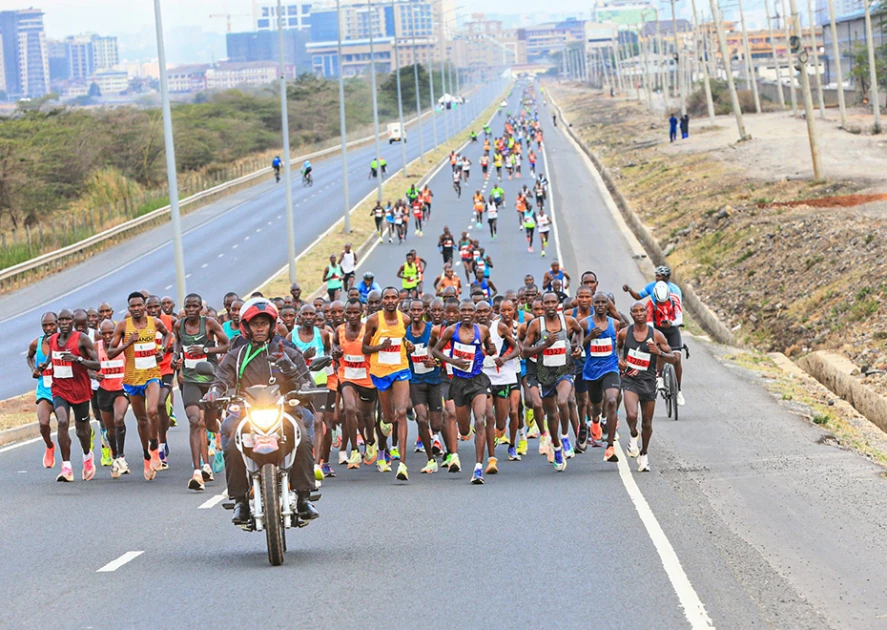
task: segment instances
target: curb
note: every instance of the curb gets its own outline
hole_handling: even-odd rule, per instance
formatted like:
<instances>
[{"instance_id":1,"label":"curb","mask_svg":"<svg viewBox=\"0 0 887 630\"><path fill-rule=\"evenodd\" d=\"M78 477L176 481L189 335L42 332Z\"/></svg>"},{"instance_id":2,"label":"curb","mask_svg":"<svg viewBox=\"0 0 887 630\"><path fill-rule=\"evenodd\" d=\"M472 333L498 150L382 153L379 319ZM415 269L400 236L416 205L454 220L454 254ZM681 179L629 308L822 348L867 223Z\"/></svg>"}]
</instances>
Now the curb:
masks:
<instances>
[{"instance_id":1,"label":"curb","mask_svg":"<svg viewBox=\"0 0 887 630\"><path fill-rule=\"evenodd\" d=\"M7 429L0 431L0 446L20 441L37 437L40 435L39 424L37 421L17 427Z\"/></svg>"}]
</instances>

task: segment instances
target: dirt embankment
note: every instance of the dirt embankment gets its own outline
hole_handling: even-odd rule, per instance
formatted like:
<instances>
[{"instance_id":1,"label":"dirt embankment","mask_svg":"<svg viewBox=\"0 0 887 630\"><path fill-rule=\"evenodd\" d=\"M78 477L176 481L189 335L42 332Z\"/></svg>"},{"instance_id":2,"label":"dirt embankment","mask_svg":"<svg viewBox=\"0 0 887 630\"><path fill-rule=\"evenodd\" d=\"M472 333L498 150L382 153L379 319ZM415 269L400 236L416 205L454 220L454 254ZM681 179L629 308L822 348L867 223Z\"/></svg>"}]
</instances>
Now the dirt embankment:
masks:
<instances>
[{"instance_id":1,"label":"dirt embankment","mask_svg":"<svg viewBox=\"0 0 887 630\"><path fill-rule=\"evenodd\" d=\"M668 122L649 114L636 102L617 101L588 92L559 87L554 93L572 126L615 176L622 193L657 238L670 263L742 341L762 349L796 355L819 348L840 351L868 373L867 379L887 395L887 312L881 307L887 295L887 204L884 200L884 175L887 171L887 151L879 137L853 135L839 129L834 121L818 124L827 181L811 183L805 122L782 113L745 117L754 140L738 144L734 119L719 116L717 127L695 122L689 140L668 143Z\"/></svg>"}]
</instances>

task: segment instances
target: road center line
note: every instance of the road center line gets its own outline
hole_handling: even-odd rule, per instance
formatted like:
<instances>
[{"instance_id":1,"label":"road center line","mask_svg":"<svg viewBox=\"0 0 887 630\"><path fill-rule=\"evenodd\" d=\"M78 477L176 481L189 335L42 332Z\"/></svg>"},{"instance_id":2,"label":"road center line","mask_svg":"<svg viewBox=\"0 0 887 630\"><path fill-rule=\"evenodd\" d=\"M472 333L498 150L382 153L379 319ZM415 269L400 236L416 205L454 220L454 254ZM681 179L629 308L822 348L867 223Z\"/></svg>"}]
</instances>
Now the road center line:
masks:
<instances>
[{"instance_id":1,"label":"road center line","mask_svg":"<svg viewBox=\"0 0 887 630\"><path fill-rule=\"evenodd\" d=\"M219 494L212 497L200 505L197 509L211 509L217 505L226 498L227 494L227 488Z\"/></svg>"},{"instance_id":2,"label":"road center line","mask_svg":"<svg viewBox=\"0 0 887 630\"><path fill-rule=\"evenodd\" d=\"M619 458L618 467L620 478L660 558L661 563L678 598L684 614L693 630L713 629L714 625L697 593L690 582L674 549L637 484L628 465L627 457L617 441L614 447ZM545 145L543 140L542 152L549 183L549 209L558 259L565 267L565 261L562 254L554 205L554 175L548 163ZM604 189L600 191L603 196L610 195L608 191Z\"/></svg>"},{"instance_id":3,"label":"road center line","mask_svg":"<svg viewBox=\"0 0 887 630\"><path fill-rule=\"evenodd\" d=\"M110 562L99 569L95 572L113 572L122 566L128 563L144 553L144 551L130 551L125 553L118 558Z\"/></svg>"}]
</instances>

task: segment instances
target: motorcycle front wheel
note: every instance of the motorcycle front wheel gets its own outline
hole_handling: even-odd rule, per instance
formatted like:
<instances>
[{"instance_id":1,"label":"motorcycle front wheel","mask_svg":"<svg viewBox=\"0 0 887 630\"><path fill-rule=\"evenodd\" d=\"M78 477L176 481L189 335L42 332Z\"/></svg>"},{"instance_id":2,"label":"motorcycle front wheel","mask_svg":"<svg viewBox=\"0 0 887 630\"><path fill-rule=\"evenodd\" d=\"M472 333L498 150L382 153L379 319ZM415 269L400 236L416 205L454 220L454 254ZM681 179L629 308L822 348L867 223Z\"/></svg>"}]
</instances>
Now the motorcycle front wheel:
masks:
<instances>
[{"instance_id":1,"label":"motorcycle front wheel","mask_svg":"<svg viewBox=\"0 0 887 630\"><path fill-rule=\"evenodd\" d=\"M261 491L264 510L265 530L269 561L272 566L279 566L284 562L285 552L284 530L281 517L280 494L280 485L278 479L278 467L274 464L268 463L263 465L261 472Z\"/></svg>"}]
</instances>

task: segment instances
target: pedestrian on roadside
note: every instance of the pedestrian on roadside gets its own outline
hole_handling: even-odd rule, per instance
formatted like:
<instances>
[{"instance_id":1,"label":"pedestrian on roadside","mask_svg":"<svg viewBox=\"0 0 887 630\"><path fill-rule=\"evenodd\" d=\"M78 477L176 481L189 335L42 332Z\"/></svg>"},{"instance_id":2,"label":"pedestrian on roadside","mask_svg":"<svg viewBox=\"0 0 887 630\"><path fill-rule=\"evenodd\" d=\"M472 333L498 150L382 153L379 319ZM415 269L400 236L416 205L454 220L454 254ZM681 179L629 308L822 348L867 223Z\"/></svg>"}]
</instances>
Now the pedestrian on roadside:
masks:
<instances>
[{"instance_id":1,"label":"pedestrian on roadside","mask_svg":"<svg viewBox=\"0 0 887 630\"><path fill-rule=\"evenodd\" d=\"M689 118L688 114L681 115L680 123L680 127L682 139L687 139L689 136Z\"/></svg>"},{"instance_id":2,"label":"pedestrian on roadside","mask_svg":"<svg viewBox=\"0 0 887 630\"><path fill-rule=\"evenodd\" d=\"M673 112L669 120L669 127L670 125L669 134L670 142L674 142L676 140L677 134L678 120Z\"/></svg>"}]
</instances>

